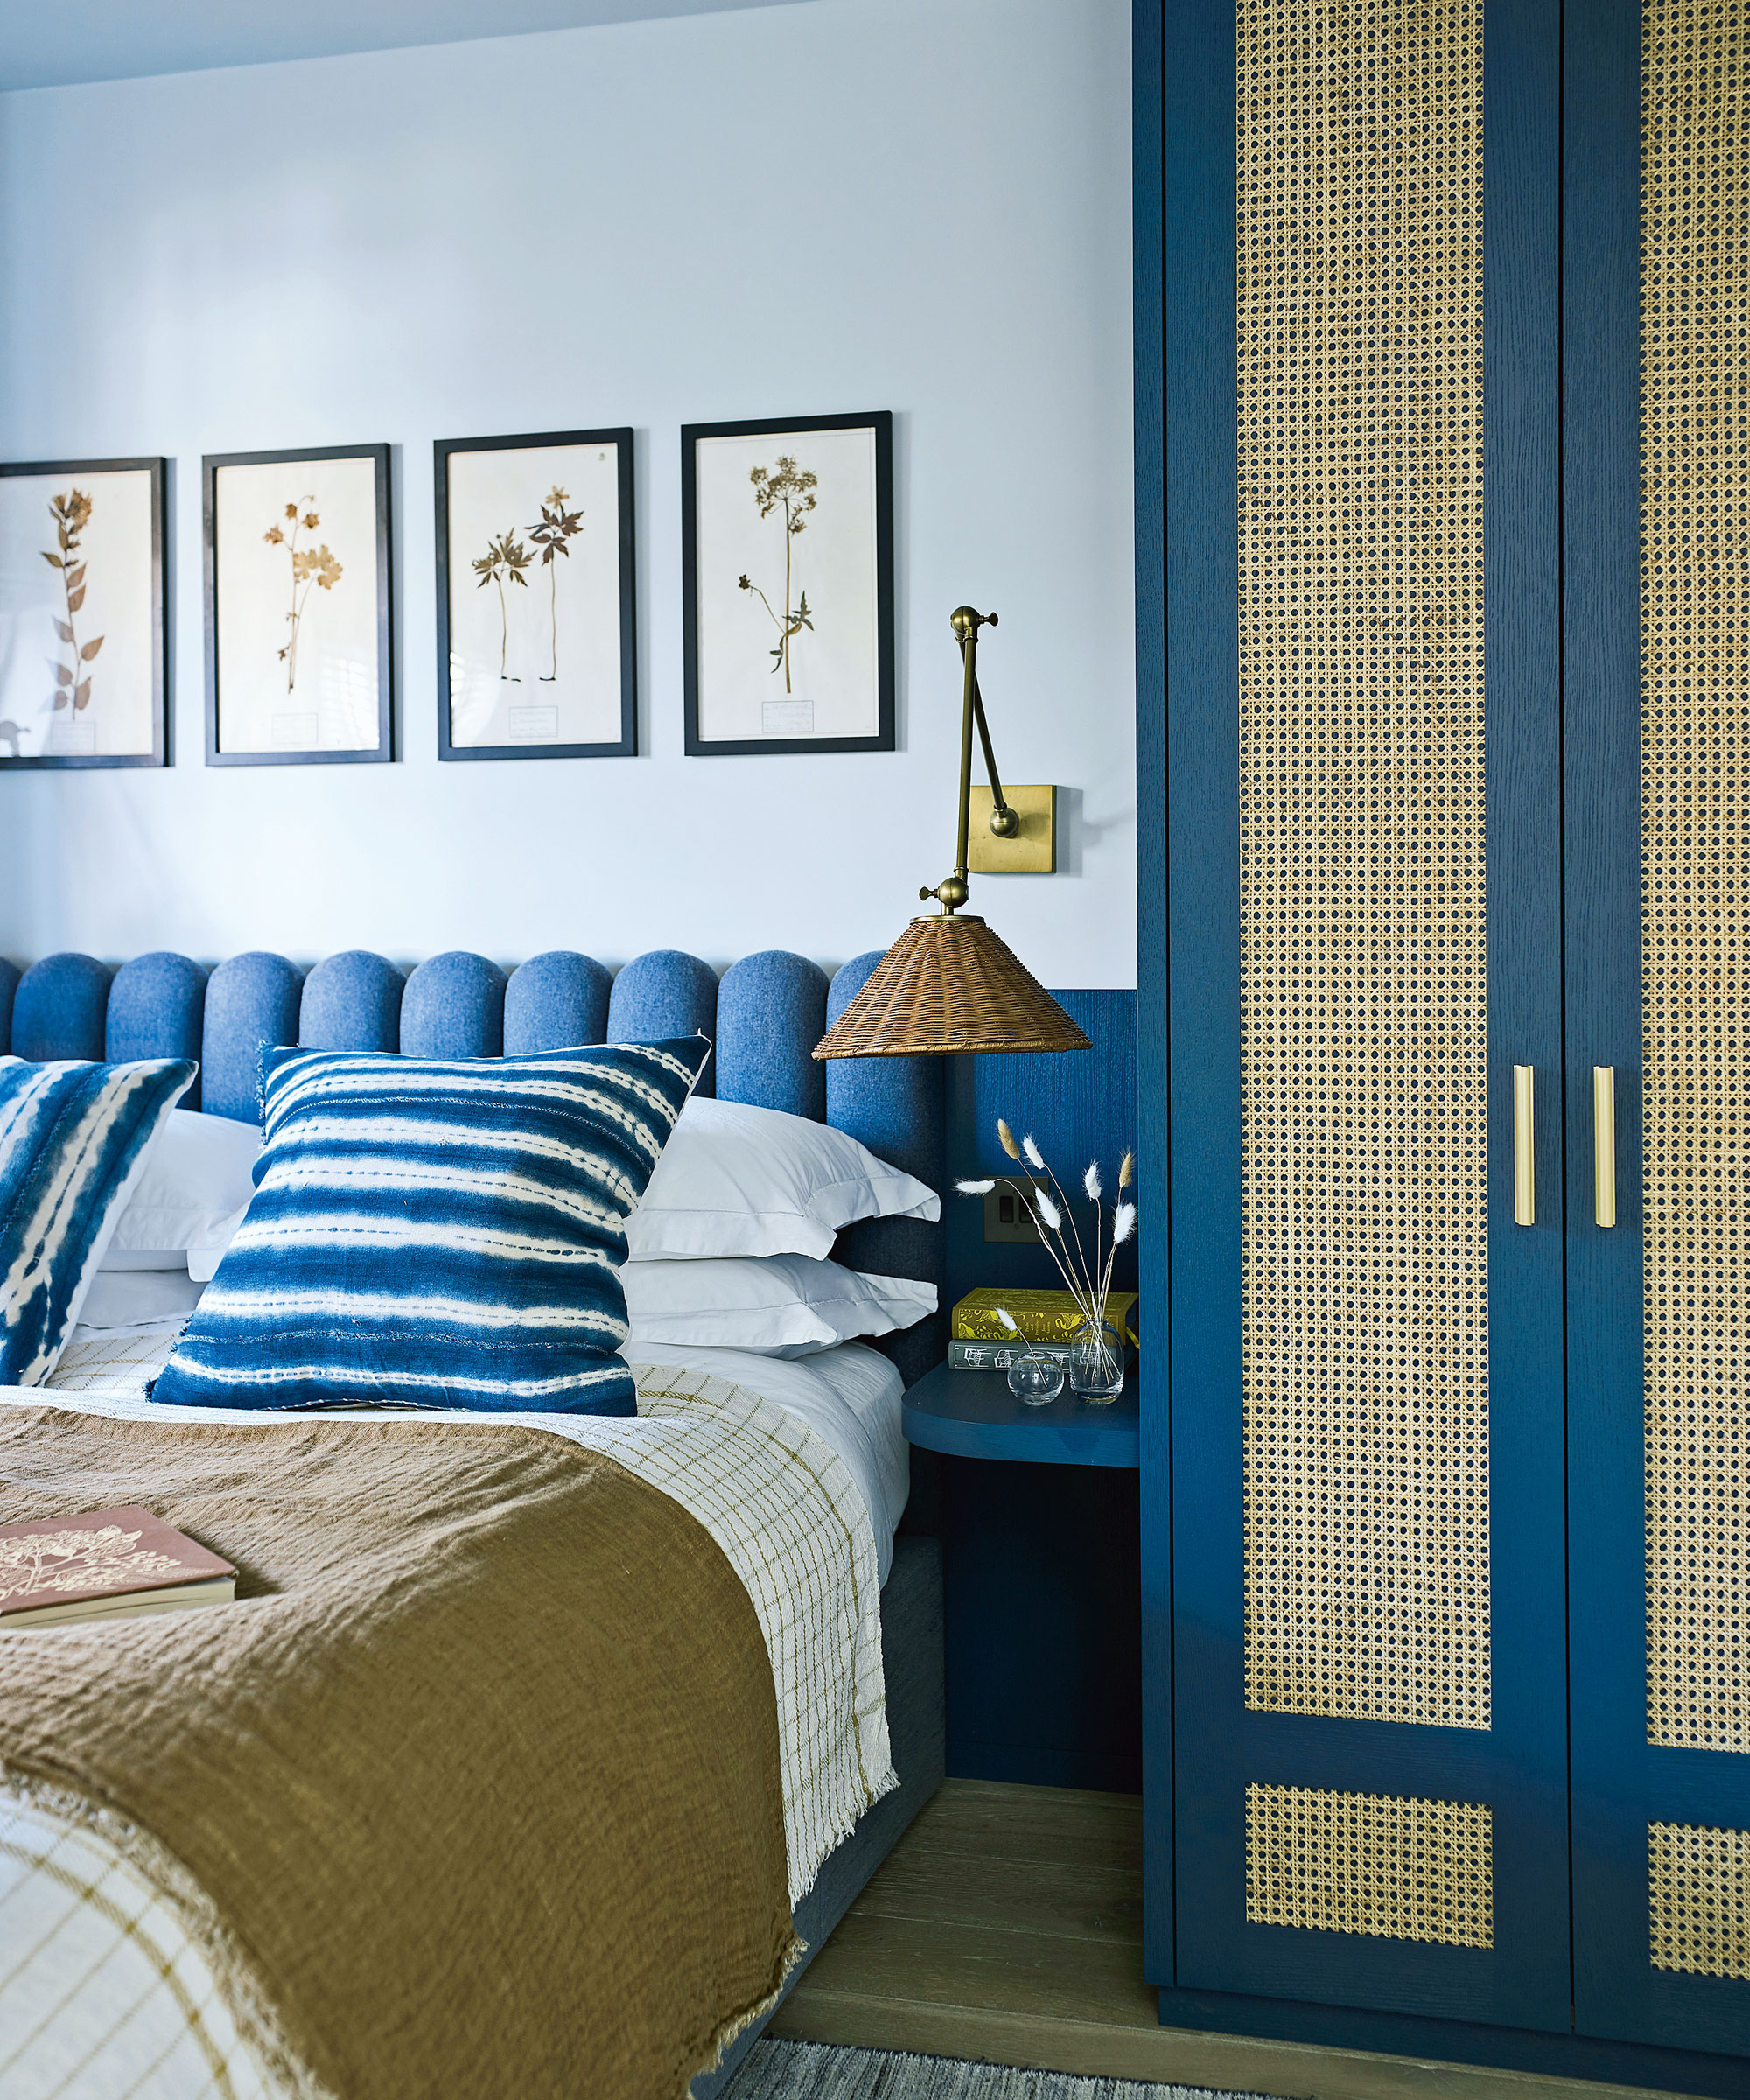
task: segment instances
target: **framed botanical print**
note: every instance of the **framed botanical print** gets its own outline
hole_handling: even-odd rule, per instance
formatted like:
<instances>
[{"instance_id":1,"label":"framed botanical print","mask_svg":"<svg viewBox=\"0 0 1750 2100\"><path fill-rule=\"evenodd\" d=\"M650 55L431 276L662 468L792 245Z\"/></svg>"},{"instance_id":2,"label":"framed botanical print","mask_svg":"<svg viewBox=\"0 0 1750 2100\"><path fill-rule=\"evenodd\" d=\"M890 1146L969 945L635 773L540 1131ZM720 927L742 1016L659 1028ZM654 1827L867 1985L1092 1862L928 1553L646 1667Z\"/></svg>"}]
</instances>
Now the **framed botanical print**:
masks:
<instances>
[{"instance_id":1,"label":"framed botanical print","mask_svg":"<svg viewBox=\"0 0 1750 2100\"><path fill-rule=\"evenodd\" d=\"M686 426L682 430L685 747L688 755L892 750L894 733L892 415L881 413Z\"/></svg>"},{"instance_id":2,"label":"framed botanical print","mask_svg":"<svg viewBox=\"0 0 1750 2100\"><path fill-rule=\"evenodd\" d=\"M389 454L387 444L208 456L203 462L207 764L217 765L387 762L393 757Z\"/></svg>"},{"instance_id":3,"label":"framed botanical print","mask_svg":"<svg viewBox=\"0 0 1750 2100\"><path fill-rule=\"evenodd\" d=\"M617 429L442 441L434 445L438 627L439 758L447 760L633 755L637 746L633 431Z\"/></svg>"},{"instance_id":4,"label":"framed botanical print","mask_svg":"<svg viewBox=\"0 0 1750 2100\"><path fill-rule=\"evenodd\" d=\"M164 574L165 462L161 457L127 459L0 465L0 768L157 766L169 763Z\"/></svg>"}]
</instances>

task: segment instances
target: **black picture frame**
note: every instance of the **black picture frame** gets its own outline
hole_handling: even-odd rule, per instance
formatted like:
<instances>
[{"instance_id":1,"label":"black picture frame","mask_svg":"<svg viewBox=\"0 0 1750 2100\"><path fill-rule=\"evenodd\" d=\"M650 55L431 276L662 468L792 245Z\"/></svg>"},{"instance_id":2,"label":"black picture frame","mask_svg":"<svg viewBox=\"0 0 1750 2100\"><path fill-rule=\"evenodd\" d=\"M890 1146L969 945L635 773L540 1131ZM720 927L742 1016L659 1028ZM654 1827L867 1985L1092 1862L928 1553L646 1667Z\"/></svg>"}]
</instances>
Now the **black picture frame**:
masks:
<instances>
[{"instance_id":1,"label":"black picture frame","mask_svg":"<svg viewBox=\"0 0 1750 2100\"><path fill-rule=\"evenodd\" d=\"M895 699L892 421L891 410L852 414L764 419L683 425L681 434L683 610L684 752L690 757L818 752L890 752L895 749ZM866 428L874 431L877 580L877 730L873 735L857 737L774 737L703 739L699 732L696 447L701 441L722 438L766 437Z\"/></svg>"},{"instance_id":2,"label":"black picture frame","mask_svg":"<svg viewBox=\"0 0 1750 2100\"><path fill-rule=\"evenodd\" d=\"M394 761L394 675L391 532L390 446L385 443L203 455L202 505L206 720L206 763L210 766L277 765L387 763ZM221 706L218 659L218 624L220 582L218 573L216 487L219 471L228 467L366 458L374 465L376 605L377 741L375 746L343 750L221 751L219 743Z\"/></svg>"},{"instance_id":3,"label":"black picture frame","mask_svg":"<svg viewBox=\"0 0 1750 2100\"><path fill-rule=\"evenodd\" d=\"M168 460L164 455L116 458L0 463L0 479L38 477L56 479L99 473L144 472L150 476L151 634L150 640L152 750L149 752L108 754L43 754L0 758L0 771L165 766L172 763L169 709L169 638L166 560Z\"/></svg>"},{"instance_id":4,"label":"black picture frame","mask_svg":"<svg viewBox=\"0 0 1750 2100\"><path fill-rule=\"evenodd\" d=\"M635 431L627 425L604 429L500 436L433 442L436 570L438 755L440 761L604 758L637 755L637 645L634 449ZM457 746L452 741L450 506L449 463L452 454L565 446L611 446L616 447L617 532L620 681L620 735L616 740L585 743L520 743L507 745Z\"/></svg>"}]
</instances>

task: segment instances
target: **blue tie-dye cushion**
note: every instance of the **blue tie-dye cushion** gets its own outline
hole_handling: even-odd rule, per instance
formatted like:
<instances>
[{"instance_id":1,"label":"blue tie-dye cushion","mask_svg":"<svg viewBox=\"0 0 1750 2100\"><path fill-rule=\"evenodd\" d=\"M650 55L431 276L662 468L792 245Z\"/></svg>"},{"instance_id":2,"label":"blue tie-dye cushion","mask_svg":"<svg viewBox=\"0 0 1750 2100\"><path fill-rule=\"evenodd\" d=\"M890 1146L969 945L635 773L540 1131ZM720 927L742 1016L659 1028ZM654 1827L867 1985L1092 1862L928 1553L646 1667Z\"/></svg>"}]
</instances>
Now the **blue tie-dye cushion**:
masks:
<instances>
[{"instance_id":1,"label":"blue tie-dye cushion","mask_svg":"<svg viewBox=\"0 0 1750 2100\"><path fill-rule=\"evenodd\" d=\"M626 1257L625 1229L710 1049L701 1038L577 1049L523 1057L450 1062L379 1054L278 1048L263 1055L264 1141L250 1206L191 1323L150 1393L159 1404L284 1409L359 1405L633 1414L633 1377L616 1351L627 1329L620 1270Z\"/></svg>"},{"instance_id":2,"label":"blue tie-dye cushion","mask_svg":"<svg viewBox=\"0 0 1750 2100\"><path fill-rule=\"evenodd\" d=\"M0 1058L0 1385L38 1385L51 1375L74 1325L79 1307L160 1130L198 1070L190 1060L165 1060L114 1065L79 1061L35 1062Z\"/></svg>"}]
</instances>

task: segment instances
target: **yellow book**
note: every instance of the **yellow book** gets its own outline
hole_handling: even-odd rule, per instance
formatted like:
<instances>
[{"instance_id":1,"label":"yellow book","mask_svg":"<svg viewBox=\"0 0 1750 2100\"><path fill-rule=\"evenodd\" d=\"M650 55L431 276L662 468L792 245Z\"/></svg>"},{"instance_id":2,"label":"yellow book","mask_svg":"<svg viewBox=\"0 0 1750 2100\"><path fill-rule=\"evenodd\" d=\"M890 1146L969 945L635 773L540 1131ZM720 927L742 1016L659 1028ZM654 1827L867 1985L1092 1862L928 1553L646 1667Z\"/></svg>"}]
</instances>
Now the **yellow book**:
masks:
<instances>
[{"instance_id":1,"label":"yellow book","mask_svg":"<svg viewBox=\"0 0 1750 2100\"><path fill-rule=\"evenodd\" d=\"M1024 1339L1033 1342L1067 1343L1083 1318L1072 1294L1066 1290L1026 1289L985 1286L969 1292L952 1309L951 1339L958 1340L1002 1341L1012 1338L995 1310L999 1306L1007 1311ZM1138 1340L1134 1315L1137 1293L1112 1291L1106 1300L1106 1317L1124 1340Z\"/></svg>"}]
</instances>

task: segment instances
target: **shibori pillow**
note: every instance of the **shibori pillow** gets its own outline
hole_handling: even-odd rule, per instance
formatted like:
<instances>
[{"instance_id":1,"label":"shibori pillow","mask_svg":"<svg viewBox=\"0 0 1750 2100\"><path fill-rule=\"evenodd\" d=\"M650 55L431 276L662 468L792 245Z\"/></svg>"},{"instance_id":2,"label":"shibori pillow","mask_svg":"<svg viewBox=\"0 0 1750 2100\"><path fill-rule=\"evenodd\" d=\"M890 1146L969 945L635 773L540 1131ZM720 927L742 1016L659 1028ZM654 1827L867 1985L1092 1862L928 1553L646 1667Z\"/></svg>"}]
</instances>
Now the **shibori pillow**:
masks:
<instances>
[{"instance_id":1,"label":"shibori pillow","mask_svg":"<svg viewBox=\"0 0 1750 2100\"><path fill-rule=\"evenodd\" d=\"M112 1065L78 1061L32 1062L0 1058L0 1385L38 1385L52 1374L116 1228L173 1107L192 1082L198 1067L188 1060L164 1060Z\"/></svg>"},{"instance_id":2,"label":"shibori pillow","mask_svg":"<svg viewBox=\"0 0 1750 2100\"><path fill-rule=\"evenodd\" d=\"M256 1192L199 1308L150 1396L161 1404L293 1409L371 1404L415 1408L634 1414L634 1377L615 1351L628 1330L620 1272L626 1256L625 1222L639 1200L710 1049L704 1037L462 1061L278 1047L262 1058L263 1147L253 1170Z\"/></svg>"}]
</instances>

